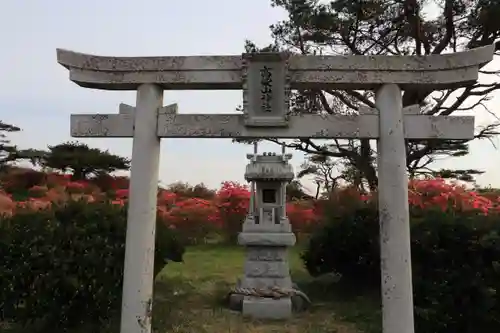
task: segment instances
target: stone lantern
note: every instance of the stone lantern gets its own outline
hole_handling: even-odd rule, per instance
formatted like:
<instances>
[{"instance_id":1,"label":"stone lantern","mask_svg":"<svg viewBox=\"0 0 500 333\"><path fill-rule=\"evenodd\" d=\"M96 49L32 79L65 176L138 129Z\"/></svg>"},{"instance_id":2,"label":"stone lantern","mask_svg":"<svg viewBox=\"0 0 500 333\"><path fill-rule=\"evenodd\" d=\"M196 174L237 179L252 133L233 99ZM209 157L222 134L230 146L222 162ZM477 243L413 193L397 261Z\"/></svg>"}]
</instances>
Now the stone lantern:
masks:
<instances>
[{"instance_id":1,"label":"stone lantern","mask_svg":"<svg viewBox=\"0 0 500 333\"><path fill-rule=\"evenodd\" d=\"M230 301L231 307L241 309L244 315L260 319L277 319L290 317L292 313L292 298L296 297L309 299L304 294L294 288L291 279L288 261L287 248L295 244L296 239L286 214L286 186L295 177L292 167L288 162L291 158L292 154L285 154L284 147L281 155L274 153L257 154L257 146L255 145L254 154L246 155L250 162L246 167L245 178L251 185L250 208L237 242L246 247L246 259L243 278L239 280L237 286L232 292Z\"/></svg>"}]
</instances>

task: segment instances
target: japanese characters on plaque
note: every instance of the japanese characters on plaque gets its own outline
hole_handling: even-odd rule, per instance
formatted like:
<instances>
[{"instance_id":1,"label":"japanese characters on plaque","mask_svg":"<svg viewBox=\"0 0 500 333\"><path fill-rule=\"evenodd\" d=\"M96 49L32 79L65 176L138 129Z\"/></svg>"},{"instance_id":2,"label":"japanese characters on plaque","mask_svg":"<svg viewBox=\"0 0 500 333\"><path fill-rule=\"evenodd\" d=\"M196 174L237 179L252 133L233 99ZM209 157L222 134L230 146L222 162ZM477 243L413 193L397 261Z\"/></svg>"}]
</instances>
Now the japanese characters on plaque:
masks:
<instances>
[{"instance_id":1,"label":"japanese characters on plaque","mask_svg":"<svg viewBox=\"0 0 500 333\"><path fill-rule=\"evenodd\" d=\"M261 87L261 100L262 104L261 107L262 111L267 112L272 112L272 93L273 95L272 88L272 69L265 65L260 69Z\"/></svg>"},{"instance_id":2,"label":"japanese characters on plaque","mask_svg":"<svg viewBox=\"0 0 500 333\"><path fill-rule=\"evenodd\" d=\"M245 117L245 125L255 127L280 127L287 126L290 90L288 72L288 55L281 53L249 53L243 55L242 73L243 85L243 106Z\"/></svg>"}]
</instances>

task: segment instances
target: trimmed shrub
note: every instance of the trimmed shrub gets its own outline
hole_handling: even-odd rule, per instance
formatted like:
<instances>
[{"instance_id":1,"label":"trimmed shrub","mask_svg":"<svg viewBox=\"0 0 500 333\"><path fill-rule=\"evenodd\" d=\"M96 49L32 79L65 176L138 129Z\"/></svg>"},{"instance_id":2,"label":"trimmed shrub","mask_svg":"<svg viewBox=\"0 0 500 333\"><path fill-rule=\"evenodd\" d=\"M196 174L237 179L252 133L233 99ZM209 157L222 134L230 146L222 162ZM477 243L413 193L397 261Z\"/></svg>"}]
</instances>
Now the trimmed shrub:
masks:
<instances>
[{"instance_id":1,"label":"trimmed shrub","mask_svg":"<svg viewBox=\"0 0 500 333\"><path fill-rule=\"evenodd\" d=\"M126 226L126 207L104 203L89 203L82 200L69 202L63 205L54 205L49 209L38 211L27 210L19 212L11 217L4 216L0 221L0 313L0 320L10 321L31 327L31 331L64 331L72 327L89 325L96 333L101 325L117 314L120 307L122 287ZM155 260L155 275L170 261L181 261L184 249L177 241L175 235L162 224L158 222L157 229Z\"/></svg>"},{"instance_id":2,"label":"trimmed shrub","mask_svg":"<svg viewBox=\"0 0 500 333\"><path fill-rule=\"evenodd\" d=\"M307 249L302 255L305 266L309 273L314 276L335 272L342 275L344 279L354 283L379 285L380 277L380 265L378 235L379 229L377 209L372 205L365 204L349 211L332 209L324 207L324 212L326 219L322 227L318 227L311 236Z\"/></svg>"},{"instance_id":3,"label":"trimmed shrub","mask_svg":"<svg viewBox=\"0 0 500 333\"><path fill-rule=\"evenodd\" d=\"M221 227L223 235L224 242L228 244L236 244L238 235L241 231L242 225L248 212L250 195L247 186L234 182L223 182L221 187L217 193L215 204L217 208L217 213L214 219L214 222Z\"/></svg>"},{"instance_id":4,"label":"trimmed shrub","mask_svg":"<svg viewBox=\"0 0 500 333\"><path fill-rule=\"evenodd\" d=\"M3 176L1 180L1 185L6 192L13 194L17 198L23 199L27 196L28 190L34 186L44 185L48 176L43 172L34 170L26 169L14 169L9 173Z\"/></svg>"},{"instance_id":5,"label":"trimmed shrub","mask_svg":"<svg viewBox=\"0 0 500 333\"><path fill-rule=\"evenodd\" d=\"M199 244L204 244L209 236L217 231L214 221L216 212L216 206L210 201L197 198L191 198L177 201L173 207L161 214L163 223L170 227L175 229L178 234L186 244L192 245Z\"/></svg>"},{"instance_id":6,"label":"trimmed shrub","mask_svg":"<svg viewBox=\"0 0 500 333\"><path fill-rule=\"evenodd\" d=\"M412 221L412 251L414 296L417 332L434 332L438 333L459 332L473 333L478 332L500 332L500 219L495 215L487 216L471 212L456 214L431 211L421 218Z\"/></svg>"},{"instance_id":7,"label":"trimmed shrub","mask_svg":"<svg viewBox=\"0 0 500 333\"><path fill-rule=\"evenodd\" d=\"M411 225L413 278L415 313L417 332L443 333L448 332L491 332L500 331L500 242L500 220L498 214L485 215L480 212L469 211L456 212L427 209L412 217ZM380 252L378 230L378 215L375 205L364 204L343 213L327 210L327 219L322 229L313 234L307 249L302 256L306 267L312 276L333 272L338 273L349 283L356 283L360 286L380 286Z\"/></svg>"},{"instance_id":8,"label":"trimmed shrub","mask_svg":"<svg viewBox=\"0 0 500 333\"><path fill-rule=\"evenodd\" d=\"M287 215L292 226L293 232L298 233L303 233L307 234L311 232L318 223L318 217L314 209L314 202L311 200L295 200L286 204Z\"/></svg>"}]
</instances>

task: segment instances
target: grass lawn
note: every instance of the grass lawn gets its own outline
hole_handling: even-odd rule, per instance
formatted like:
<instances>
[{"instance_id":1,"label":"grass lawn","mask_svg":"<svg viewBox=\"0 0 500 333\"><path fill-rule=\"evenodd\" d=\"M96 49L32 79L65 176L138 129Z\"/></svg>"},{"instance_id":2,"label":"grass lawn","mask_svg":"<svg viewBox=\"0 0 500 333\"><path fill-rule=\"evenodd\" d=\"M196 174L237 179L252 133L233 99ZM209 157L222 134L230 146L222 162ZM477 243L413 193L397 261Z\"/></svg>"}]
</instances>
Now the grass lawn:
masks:
<instances>
[{"instance_id":1,"label":"grass lawn","mask_svg":"<svg viewBox=\"0 0 500 333\"><path fill-rule=\"evenodd\" d=\"M336 288L329 287L326 293L324 280L310 278L302 266L299 249L295 248L290 251L290 261L293 279L311 298L313 305L307 312L295 314L290 321L258 321L242 318L241 314L227 310L222 300L243 273L244 251L241 247L199 246L187 249L184 263L169 264L159 277L155 285L155 293L153 319L154 332L211 333L227 332L256 333L266 332L281 333L356 333L361 332L372 333L381 332L380 323L380 303L378 295L363 295L339 284Z\"/></svg>"},{"instance_id":2,"label":"grass lawn","mask_svg":"<svg viewBox=\"0 0 500 333\"><path fill-rule=\"evenodd\" d=\"M378 295L368 295L355 288L351 288L339 283L333 289L332 282L324 279L311 279L302 266L299 247L290 250L290 262L293 279L310 298L314 305L304 313L294 313L293 318L287 321L259 321L243 318L242 314L228 310L223 300L236 281L243 274L244 250L240 247L230 247L212 245L191 247L186 250L183 263L171 263L159 275L155 284L153 310L153 332L158 333L285 333L381 333L380 302ZM0 323L0 332L25 333L13 327L9 329ZM119 333L118 323L112 323L105 333ZM88 332L88 329L83 329L75 333ZM328 292L326 287L328 282Z\"/></svg>"}]
</instances>

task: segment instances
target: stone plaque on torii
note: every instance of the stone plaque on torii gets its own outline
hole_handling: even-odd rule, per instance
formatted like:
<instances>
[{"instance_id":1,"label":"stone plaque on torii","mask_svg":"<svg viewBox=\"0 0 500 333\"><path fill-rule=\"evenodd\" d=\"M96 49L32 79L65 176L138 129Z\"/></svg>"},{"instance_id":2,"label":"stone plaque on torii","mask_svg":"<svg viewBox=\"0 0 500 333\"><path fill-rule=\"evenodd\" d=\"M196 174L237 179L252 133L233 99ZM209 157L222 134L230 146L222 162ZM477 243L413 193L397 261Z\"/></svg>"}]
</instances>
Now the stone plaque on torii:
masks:
<instances>
[{"instance_id":1,"label":"stone plaque on torii","mask_svg":"<svg viewBox=\"0 0 500 333\"><path fill-rule=\"evenodd\" d=\"M473 139L474 117L434 116L420 115L418 106L402 107L401 89L417 88L438 90L468 86L477 82L479 68L493 59L494 47L488 46L459 53L425 56L310 56L270 53L245 54L241 56L133 57L102 57L57 49L58 62L69 70L71 80L82 87L106 90L137 90L136 107L121 104L117 114L71 115L71 136L76 137L132 137L133 141L121 322L121 333L149 333L151 329L151 310L156 197L161 138L311 138L318 139L341 138L366 138L378 140L379 198L383 320L384 333L414 333L408 200L405 139ZM375 90L375 109L364 108L356 115L294 115L289 113L289 97L291 89L324 89ZM200 90L205 89L216 90L243 89L244 114L178 114L176 105L163 106L163 90Z\"/></svg>"}]
</instances>

